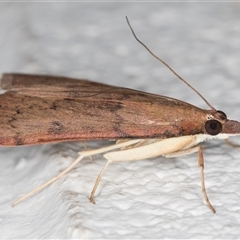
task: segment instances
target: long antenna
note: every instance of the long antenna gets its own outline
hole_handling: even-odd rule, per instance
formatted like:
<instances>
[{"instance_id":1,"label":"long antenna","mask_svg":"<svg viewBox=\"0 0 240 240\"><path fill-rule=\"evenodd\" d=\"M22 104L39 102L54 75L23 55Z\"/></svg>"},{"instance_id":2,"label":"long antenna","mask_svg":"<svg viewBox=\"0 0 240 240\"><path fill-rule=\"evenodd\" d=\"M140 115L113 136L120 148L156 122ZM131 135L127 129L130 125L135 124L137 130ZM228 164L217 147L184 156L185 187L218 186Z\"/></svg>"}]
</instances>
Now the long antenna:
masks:
<instances>
[{"instance_id":1,"label":"long antenna","mask_svg":"<svg viewBox=\"0 0 240 240\"><path fill-rule=\"evenodd\" d=\"M128 19L126 15L126 20L131 30L133 35L138 42L154 57L164 65L176 76L196 93L200 96L205 103L214 111L216 111L216 110L202 95L193 87L184 79L179 75L165 62L153 53L143 42L139 40L130 24L129 20Z\"/></svg>"}]
</instances>

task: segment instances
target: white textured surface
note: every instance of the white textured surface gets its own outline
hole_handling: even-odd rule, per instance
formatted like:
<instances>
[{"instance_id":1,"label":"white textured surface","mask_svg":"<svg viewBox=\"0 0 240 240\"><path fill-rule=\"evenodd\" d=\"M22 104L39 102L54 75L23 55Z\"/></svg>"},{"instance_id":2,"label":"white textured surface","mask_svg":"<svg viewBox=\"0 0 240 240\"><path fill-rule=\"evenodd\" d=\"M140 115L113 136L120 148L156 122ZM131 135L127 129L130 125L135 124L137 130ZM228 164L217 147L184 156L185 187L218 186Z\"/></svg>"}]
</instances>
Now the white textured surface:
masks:
<instances>
[{"instance_id":1,"label":"white textured surface","mask_svg":"<svg viewBox=\"0 0 240 240\"><path fill-rule=\"evenodd\" d=\"M184 77L195 87L217 108L226 112L231 119L239 119L240 60L239 56L240 48L240 3L98 3L0 3L0 72L15 72L44 73L82 78L143 90L182 99L198 106L206 108L201 99L183 85L166 69L158 63L134 40L124 19L127 14L140 39ZM240 232L240 167L240 150L229 147L219 140L204 144L206 183L209 196L217 211L215 215L206 207L201 193L199 172L196 154L176 159L166 159L162 158L111 165L102 180L96 196L96 205L90 204L88 197L95 180L104 162L101 156L94 156L94 162L87 158L68 175L45 190L14 208L10 206L19 196L52 177L71 163L83 147L81 143L50 144L43 146L33 146L14 148L0 148L0 190L1 194L0 207L0 238L7 238L201 238L239 238ZM87 147L94 148L109 144L108 142L88 142Z\"/></svg>"}]
</instances>

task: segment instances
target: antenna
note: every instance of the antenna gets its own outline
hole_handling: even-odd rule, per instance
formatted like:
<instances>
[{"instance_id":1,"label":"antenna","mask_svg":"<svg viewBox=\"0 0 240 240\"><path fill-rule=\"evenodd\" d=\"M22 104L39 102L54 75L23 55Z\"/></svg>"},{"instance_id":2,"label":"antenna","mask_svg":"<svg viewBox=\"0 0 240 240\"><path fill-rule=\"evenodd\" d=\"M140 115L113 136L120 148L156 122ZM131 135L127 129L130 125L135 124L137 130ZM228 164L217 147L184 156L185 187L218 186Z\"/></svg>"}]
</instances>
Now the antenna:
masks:
<instances>
[{"instance_id":1,"label":"antenna","mask_svg":"<svg viewBox=\"0 0 240 240\"><path fill-rule=\"evenodd\" d=\"M193 87L184 79L179 75L165 62L153 53L143 42L138 39L133 29L130 24L129 20L128 19L126 15L126 19L128 26L129 26L132 33L136 40L147 50L150 54L164 65L179 79L183 82L189 87L202 98L202 99L212 110L216 112L216 110L202 95Z\"/></svg>"}]
</instances>

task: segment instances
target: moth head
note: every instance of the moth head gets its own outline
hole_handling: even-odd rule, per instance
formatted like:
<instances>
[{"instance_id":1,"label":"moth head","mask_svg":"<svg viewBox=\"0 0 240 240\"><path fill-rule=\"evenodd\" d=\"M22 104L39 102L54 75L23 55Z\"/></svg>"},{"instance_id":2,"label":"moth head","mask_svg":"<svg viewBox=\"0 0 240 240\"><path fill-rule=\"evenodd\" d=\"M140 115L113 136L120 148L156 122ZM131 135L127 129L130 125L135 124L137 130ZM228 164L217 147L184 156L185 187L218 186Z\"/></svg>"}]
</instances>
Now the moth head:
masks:
<instances>
[{"instance_id":1,"label":"moth head","mask_svg":"<svg viewBox=\"0 0 240 240\"><path fill-rule=\"evenodd\" d=\"M207 120L205 123L205 130L207 134L211 135L226 134L230 136L240 135L240 122L232 120L227 119L227 115L224 112L220 111L214 111L216 112L207 115Z\"/></svg>"}]
</instances>

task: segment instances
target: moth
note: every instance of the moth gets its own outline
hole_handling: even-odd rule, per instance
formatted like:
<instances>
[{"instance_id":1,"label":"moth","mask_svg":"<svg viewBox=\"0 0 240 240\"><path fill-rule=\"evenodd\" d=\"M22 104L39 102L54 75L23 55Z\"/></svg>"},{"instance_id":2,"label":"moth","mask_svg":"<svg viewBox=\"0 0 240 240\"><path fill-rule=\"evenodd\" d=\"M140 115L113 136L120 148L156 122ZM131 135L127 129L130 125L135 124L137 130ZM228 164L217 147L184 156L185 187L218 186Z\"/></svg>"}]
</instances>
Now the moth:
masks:
<instances>
[{"instance_id":1,"label":"moth","mask_svg":"<svg viewBox=\"0 0 240 240\"><path fill-rule=\"evenodd\" d=\"M99 149L81 151L78 158L66 169L58 175L19 199L12 205L14 206L55 181L68 172L85 157L103 153L107 161L99 175L91 192L90 201L95 204L94 196L99 183L109 164L122 161L135 161L159 156L170 157L178 157L198 152L198 162L201 172L202 191L208 207L215 213L214 209L209 200L205 189L204 176L204 161L202 148L199 143L213 139L223 139L240 134L240 122L229 120L224 112L217 110L198 92L190 86L206 103L211 108L208 110L202 109L180 100L164 96L144 92L131 89L103 84L82 79L37 75L17 74L11 73L2 75L0 86L4 93L0 95L0 146L19 146L57 142L97 140L116 140L115 144ZM164 64L187 85L186 81L176 74L167 64L157 57L137 38L130 25L129 25L135 37L150 53Z\"/></svg>"}]
</instances>

